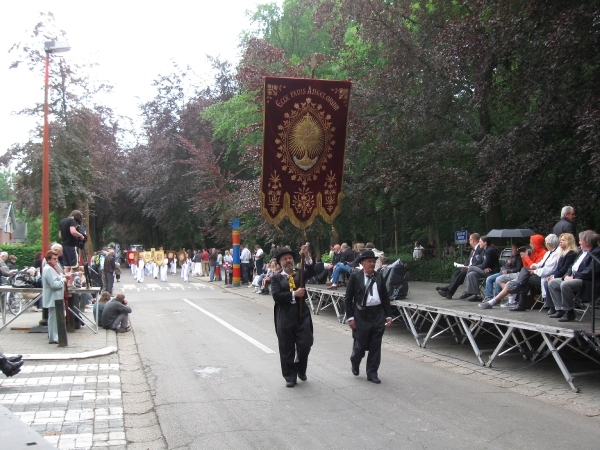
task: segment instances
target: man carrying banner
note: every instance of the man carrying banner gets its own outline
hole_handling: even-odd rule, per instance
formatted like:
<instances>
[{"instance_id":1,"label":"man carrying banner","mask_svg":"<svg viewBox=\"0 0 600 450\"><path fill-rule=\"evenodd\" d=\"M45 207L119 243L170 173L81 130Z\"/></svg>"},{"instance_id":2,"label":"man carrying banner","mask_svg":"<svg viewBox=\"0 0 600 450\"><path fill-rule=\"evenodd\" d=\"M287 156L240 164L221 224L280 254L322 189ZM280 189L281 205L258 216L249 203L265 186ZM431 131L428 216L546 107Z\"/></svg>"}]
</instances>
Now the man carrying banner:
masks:
<instances>
[{"instance_id":1,"label":"man carrying banner","mask_svg":"<svg viewBox=\"0 0 600 450\"><path fill-rule=\"evenodd\" d=\"M313 342L313 328L310 309L304 298L306 293L304 287L300 287L301 281L301 270L294 270L294 253L288 248L284 248L277 253L277 261L281 266L282 272L273 276L271 282L272 295L275 302L274 314L275 328L278 337L280 358L282 374L286 381L286 387L295 387L297 378L303 381L307 379L306 374L308 358ZM301 252L305 259L303 280L307 280L314 275L314 265L310 255L308 245L301 246Z\"/></svg>"}]
</instances>

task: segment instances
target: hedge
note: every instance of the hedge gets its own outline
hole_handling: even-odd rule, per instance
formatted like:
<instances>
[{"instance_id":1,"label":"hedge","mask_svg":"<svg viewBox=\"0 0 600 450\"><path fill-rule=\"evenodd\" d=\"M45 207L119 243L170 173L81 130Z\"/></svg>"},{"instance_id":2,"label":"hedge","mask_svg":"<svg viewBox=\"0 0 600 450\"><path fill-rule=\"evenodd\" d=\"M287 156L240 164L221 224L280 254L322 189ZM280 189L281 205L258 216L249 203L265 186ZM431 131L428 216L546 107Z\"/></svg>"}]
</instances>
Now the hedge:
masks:
<instances>
[{"instance_id":1,"label":"hedge","mask_svg":"<svg viewBox=\"0 0 600 450\"><path fill-rule=\"evenodd\" d=\"M14 255L18 258L17 263L17 267L20 269L26 266L29 267L33 266L34 257L37 252L41 251L41 246L17 245L0 245L0 250L5 251L10 255Z\"/></svg>"}]
</instances>

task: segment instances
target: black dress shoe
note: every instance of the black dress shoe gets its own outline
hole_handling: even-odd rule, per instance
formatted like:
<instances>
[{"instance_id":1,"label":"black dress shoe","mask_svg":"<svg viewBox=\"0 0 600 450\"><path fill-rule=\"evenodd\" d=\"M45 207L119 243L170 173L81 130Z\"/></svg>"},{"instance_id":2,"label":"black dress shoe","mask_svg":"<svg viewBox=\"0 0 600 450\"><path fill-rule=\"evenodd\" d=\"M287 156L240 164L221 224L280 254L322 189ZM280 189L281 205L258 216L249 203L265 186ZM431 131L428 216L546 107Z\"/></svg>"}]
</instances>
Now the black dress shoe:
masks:
<instances>
[{"instance_id":1,"label":"black dress shoe","mask_svg":"<svg viewBox=\"0 0 600 450\"><path fill-rule=\"evenodd\" d=\"M351 370L354 376L358 376L359 374L359 368L354 366L353 367L352 365Z\"/></svg>"},{"instance_id":2,"label":"black dress shoe","mask_svg":"<svg viewBox=\"0 0 600 450\"><path fill-rule=\"evenodd\" d=\"M448 292L449 291L445 290L437 289L437 292L440 296L445 297L447 296Z\"/></svg>"},{"instance_id":3,"label":"black dress shoe","mask_svg":"<svg viewBox=\"0 0 600 450\"><path fill-rule=\"evenodd\" d=\"M376 384L381 384L381 382L379 378L375 375L375 376L368 377L367 380Z\"/></svg>"},{"instance_id":4,"label":"black dress shoe","mask_svg":"<svg viewBox=\"0 0 600 450\"><path fill-rule=\"evenodd\" d=\"M483 301L483 299L478 295L470 295L466 300L470 302L479 302L479 303Z\"/></svg>"},{"instance_id":5,"label":"black dress shoe","mask_svg":"<svg viewBox=\"0 0 600 450\"><path fill-rule=\"evenodd\" d=\"M509 309L509 311L517 312L522 311L526 311L526 307L521 305L518 305L514 307Z\"/></svg>"},{"instance_id":6,"label":"black dress shoe","mask_svg":"<svg viewBox=\"0 0 600 450\"><path fill-rule=\"evenodd\" d=\"M564 310L558 310L553 314L548 316L551 318L562 318L566 311Z\"/></svg>"},{"instance_id":7,"label":"black dress shoe","mask_svg":"<svg viewBox=\"0 0 600 450\"><path fill-rule=\"evenodd\" d=\"M437 286L435 289L438 291L448 291L448 287L446 286Z\"/></svg>"},{"instance_id":8,"label":"black dress shoe","mask_svg":"<svg viewBox=\"0 0 600 450\"><path fill-rule=\"evenodd\" d=\"M466 299L471 296L475 294L471 294L466 292L462 294L462 295L458 298L462 300Z\"/></svg>"},{"instance_id":9,"label":"black dress shoe","mask_svg":"<svg viewBox=\"0 0 600 450\"><path fill-rule=\"evenodd\" d=\"M18 362L22 360L22 356L23 355L19 354L18 355L7 358L8 361L12 363Z\"/></svg>"},{"instance_id":10,"label":"black dress shoe","mask_svg":"<svg viewBox=\"0 0 600 450\"><path fill-rule=\"evenodd\" d=\"M306 373L298 373L298 378L302 381L306 381L307 379Z\"/></svg>"},{"instance_id":11,"label":"black dress shoe","mask_svg":"<svg viewBox=\"0 0 600 450\"><path fill-rule=\"evenodd\" d=\"M296 382L294 381L286 381L286 387L291 388L293 388L296 384Z\"/></svg>"},{"instance_id":12,"label":"black dress shoe","mask_svg":"<svg viewBox=\"0 0 600 450\"><path fill-rule=\"evenodd\" d=\"M567 311L566 312L562 317L557 320L560 322L565 322L574 321L575 319L575 313L572 309Z\"/></svg>"},{"instance_id":13,"label":"black dress shoe","mask_svg":"<svg viewBox=\"0 0 600 450\"><path fill-rule=\"evenodd\" d=\"M452 294L449 292L447 292L445 296L445 298L451 300L452 298Z\"/></svg>"},{"instance_id":14,"label":"black dress shoe","mask_svg":"<svg viewBox=\"0 0 600 450\"><path fill-rule=\"evenodd\" d=\"M550 316L556 313L556 309L554 307L550 307L548 313L546 313Z\"/></svg>"}]
</instances>

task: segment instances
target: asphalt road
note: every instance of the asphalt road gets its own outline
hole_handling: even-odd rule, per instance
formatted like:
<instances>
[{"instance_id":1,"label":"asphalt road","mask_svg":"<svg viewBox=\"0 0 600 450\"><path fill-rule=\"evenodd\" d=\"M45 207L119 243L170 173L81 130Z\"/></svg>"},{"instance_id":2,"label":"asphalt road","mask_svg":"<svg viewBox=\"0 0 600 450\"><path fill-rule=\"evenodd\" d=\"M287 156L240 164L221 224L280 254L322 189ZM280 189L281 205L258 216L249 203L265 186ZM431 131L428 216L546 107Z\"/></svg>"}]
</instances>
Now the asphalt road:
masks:
<instances>
[{"instance_id":1,"label":"asphalt road","mask_svg":"<svg viewBox=\"0 0 600 450\"><path fill-rule=\"evenodd\" d=\"M266 296L257 301L221 290L217 284L201 289L166 288L156 280L146 280L164 288L124 291L133 309L132 320L139 353L145 368L161 430L169 449L303 449L307 448L350 449L416 448L445 449L504 449L509 448L548 449L563 448L596 449L599 441L598 420L558 407L554 407L530 397L436 368L384 348L379 375L383 384L375 385L366 380L363 361L360 377L354 377L350 371L349 355L352 343L350 333L338 324L334 327L315 321L315 344L309 358L308 381L301 382L293 389L287 388L281 374L273 321L272 303ZM174 276L168 281L190 286Z\"/></svg>"}]
</instances>

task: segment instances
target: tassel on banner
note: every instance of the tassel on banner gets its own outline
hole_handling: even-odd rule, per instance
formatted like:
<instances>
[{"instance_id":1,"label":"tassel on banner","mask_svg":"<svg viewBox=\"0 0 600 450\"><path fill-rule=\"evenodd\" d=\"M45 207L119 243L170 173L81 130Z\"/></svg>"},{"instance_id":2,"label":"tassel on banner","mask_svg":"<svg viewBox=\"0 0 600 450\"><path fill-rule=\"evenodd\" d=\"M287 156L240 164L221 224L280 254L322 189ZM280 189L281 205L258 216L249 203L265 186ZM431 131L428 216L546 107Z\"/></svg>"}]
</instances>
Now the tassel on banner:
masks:
<instances>
[{"instance_id":1,"label":"tassel on banner","mask_svg":"<svg viewBox=\"0 0 600 450\"><path fill-rule=\"evenodd\" d=\"M331 232L332 230L332 234L334 238L338 238L339 236L339 235L335 228L332 225Z\"/></svg>"},{"instance_id":2,"label":"tassel on banner","mask_svg":"<svg viewBox=\"0 0 600 450\"><path fill-rule=\"evenodd\" d=\"M282 230L277 226L275 226L275 228L276 230L279 235L283 235L284 234L283 230Z\"/></svg>"}]
</instances>

